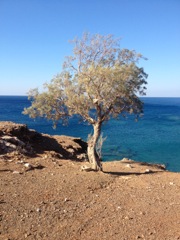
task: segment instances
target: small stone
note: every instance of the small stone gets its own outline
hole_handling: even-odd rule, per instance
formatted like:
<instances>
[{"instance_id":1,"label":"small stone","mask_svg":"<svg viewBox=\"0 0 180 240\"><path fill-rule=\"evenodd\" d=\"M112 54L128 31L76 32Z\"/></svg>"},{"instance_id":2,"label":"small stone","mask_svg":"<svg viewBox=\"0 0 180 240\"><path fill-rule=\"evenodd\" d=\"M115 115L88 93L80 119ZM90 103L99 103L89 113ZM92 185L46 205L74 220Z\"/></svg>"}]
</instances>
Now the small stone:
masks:
<instances>
[{"instance_id":1,"label":"small stone","mask_svg":"<svg viewBox=\"0 0 180 240\"><path fill-rule=\"evenodd\" d=\"M37 212L41 212L41 209L39 208L36 209Z\"/></svg>"},{"instance_id":2,"label":"small stone","mask_svg":"<svg viewBox=\"0 0 180 240\"><path fill-rule=\"evenodd\" d=\"M32 165L30 163L26 163L25 162L24 167L28 168L32 168Z\"/></svg>"},{"instance_id":3,"label":"small stone","mask_svg":"<svg viewBox=\"0 0 180 240\"><path fill-rule=\"evenodd\" d=\"M11 173L16 174L20 174L20 172L18 171L14 171Z\"/></svg>"},{"instance_id":4,"label":"small stone","mask_svg":"<svg viewBox=\"0 0 180 240\"><path fill-rule=\"evenodd\" d=\"M90 171L94 171L93 170L91 167L87 166L81 166L81 171L86 171L86 172Z\"/></svg>"},{"instance_id":5,"label":"small stone","mask_svg":"<svg viewBox=\"0 0 180 240\"><path fill-rule=\"evenodd\" d=\"M127 158L124 158L120 161L122 162L126 162L130 160Z\"/></svg>"},{"instance_id":6,"label":"small stone","mask_svg":"<svg viewBox=\"0 0 180 240\"><path fill-rule=\"evenodd\" d=\"M126 180L131 179L131 177L123 176L120 178Z\"/></svg>"},{"instance_id":7,"label":"small stone","mask_svg":"<svg viewBox=\"0 0 180 240\"><path fill-rule=\"evenodd\" d=\"M141 215L145 215L146 213L141 211L140 214Z\"/></svg>"},{"instance_id":8,"label":"small stone","mask_svg":"<svg viewBox=\"0 0 180 240\"><path fill-rule=\"evenodd\" d=\"M68 151L69 152L72 154L76 151L72 148L69 148Z\"/></svg>"},{"instance_id":9,"label":"small stone","mask_svg":"<svg viewBox=\"0 0 180 240\"><path fill-rule=\"evenodd\" d=\"M168 183L171 185L174 185L174 183L172 182Z\"/></svg>"},{"instance_id":10,"label":"small stone","mask_svg":"<svg viewBox=\"0 0 180 240\"><path fill-rule=\"evenodd\" d=\"M149 169L147 169L146 168L145 173L152 173L153 171Z\"/></svg>"},{"instance_id":11,"label":"small stone","mask_svg":"<svg viewBox=\"0 0 180 240\"><path fill-rule=\"evenodd\" d=\"M22 160L18 161L17 160L16 164L23 164L25 162Z\"/></svg>"},{"instance_id":12,"label":"small stone","mask_svg":"<svg viewBox=\"0 0 180 240\"><path fill-rule=\"evenodd\" d=\"M133 167L129 164L127 164L126 167L131 168Z\"/></svg>"}]
</instances>

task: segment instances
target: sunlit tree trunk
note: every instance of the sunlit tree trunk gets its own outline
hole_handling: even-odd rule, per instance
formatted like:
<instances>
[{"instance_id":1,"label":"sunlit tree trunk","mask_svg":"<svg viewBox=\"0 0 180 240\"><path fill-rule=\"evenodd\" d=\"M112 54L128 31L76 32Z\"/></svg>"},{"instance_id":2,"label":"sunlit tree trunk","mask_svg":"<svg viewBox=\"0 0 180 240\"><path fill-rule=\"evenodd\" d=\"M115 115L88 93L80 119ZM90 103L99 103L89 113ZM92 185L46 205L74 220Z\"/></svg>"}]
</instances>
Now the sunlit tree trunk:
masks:
<instances>
[{"instance_id":1,"label":"sunlit tree trunk","mask_svg":"<svg viewBox=\"0 0 180 240\"><path fill-rule=\"evenodd\" d=\"M89 161L93 170L98 171L102 171L102 167L101 160L98 155L96 150L96 146L99 138L100 137L101 129L101 124L102 123L98 122L97 123L93 125L94 131L93 137L92 135L88 142L88 147L87 152Z\"/></svg>"}]
</instances>

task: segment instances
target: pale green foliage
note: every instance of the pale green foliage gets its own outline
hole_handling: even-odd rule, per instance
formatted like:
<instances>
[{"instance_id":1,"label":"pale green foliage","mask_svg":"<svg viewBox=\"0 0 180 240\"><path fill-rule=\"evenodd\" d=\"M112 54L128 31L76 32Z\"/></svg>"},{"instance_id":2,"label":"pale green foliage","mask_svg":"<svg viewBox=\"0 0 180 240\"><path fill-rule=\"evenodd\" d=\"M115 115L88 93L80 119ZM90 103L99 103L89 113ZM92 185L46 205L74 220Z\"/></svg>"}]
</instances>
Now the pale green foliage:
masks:
<instances>
[{"instance_id":1,"label":"pale green foliage","mask_svg":"<svg viewBox=\"0 0 180 240\"><path fill-rule=\"evenodd\" d=\"M120 49L118 38L114 40L112 35L105 36L84 34L81 40L77 39L73 41L74 47L73 56L66 57L66 61L64 63L62 73L54 78L51 83L45 85L46 91L40 94L37 89L36 89L29 92L29 97L32 101L32 105L28 108L24 110L24 114L29 114L32 118L39 116L51 119L55 122L62 119L65 123L69 116L76 114L80 115L83 119L91 124L101 123L108 120L111 117L116 117L120 114L133 113L139 115L142 111L142 103L136 94L145 95L145 87L147 75L142 68L138 67L138 60L143 56L127 49Z\"/></svg>"},{"instance_id":2,"label":"pale green foliage","mask_svg":"<svg viewBox=\"0 0 180 240\"><path fill-rule=\"evenodd\" d=\"M66 98L67 98L64 91L64 83L62 80L61 75L57 75L49 84L44 84L45 91L43 93L39 93L38 89L34 89L29 91L29 97L28 97L32 102L31 106L29 108L25 108L23 113L28 115L32 118L40 117L44 117L50 120L54 120L53 121L55 125L60 118L64 122L62 123L67 123L67 117L69 116L67 107L66 106Z\"/></svg>"}]
</instances>

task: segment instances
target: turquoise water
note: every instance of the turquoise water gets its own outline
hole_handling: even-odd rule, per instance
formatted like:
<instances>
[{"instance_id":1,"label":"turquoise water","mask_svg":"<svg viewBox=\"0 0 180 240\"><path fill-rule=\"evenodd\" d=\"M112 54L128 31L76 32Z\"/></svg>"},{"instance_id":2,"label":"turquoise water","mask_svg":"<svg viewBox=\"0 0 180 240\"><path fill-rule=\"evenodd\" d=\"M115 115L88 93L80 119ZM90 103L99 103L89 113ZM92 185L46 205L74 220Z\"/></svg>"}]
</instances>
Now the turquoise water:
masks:
<instances>
[{"instance_id":1,"label":"turquoise water","mask_svg":"<svg viewBox=\"0 0 180 240\"><path fill-rule=\"evenodd\" d=\"M118 120L111 120L107 123L103 125L103 136L107 138L103 146L103 160L105 161L118 160L127 157L136 160L145 162L166 164L168 170L180 172L180 98L143 98L144 104L144 116L136 123L131 115L128 119L121 118ZM28 117L21 114L23 108L29 106L29 102L26 97L4 96L0 96L0 121L13 121L19 123L23 123L27 124L29 128L32 128L40 132L51 134L67 135L80 137L86 140L88 135L92 130L91 126L89 126L83 123L79 123L78 119L75 117L70 120L68 127L59 125L55 131L52 127L52 123L42 119L33 120Z\"/></svg>"}]
</instances>

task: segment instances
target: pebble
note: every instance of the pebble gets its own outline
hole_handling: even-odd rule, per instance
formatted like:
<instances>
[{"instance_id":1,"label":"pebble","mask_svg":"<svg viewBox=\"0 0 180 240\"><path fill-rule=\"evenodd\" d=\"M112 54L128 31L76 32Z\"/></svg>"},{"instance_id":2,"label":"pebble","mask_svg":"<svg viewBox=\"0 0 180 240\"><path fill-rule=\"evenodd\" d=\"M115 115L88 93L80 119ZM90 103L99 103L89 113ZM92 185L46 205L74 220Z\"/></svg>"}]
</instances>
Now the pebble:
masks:
<instances>
[{"instance_id":1,"label":"pebble","mask_svg":"<svg viewBox=\"0 0 180 240\"><path fill-rule=\"evenodd\" d=\"M137 238L135 239L144 239L144 235L140 236L139 235L135 237Z\"/></svg>"},{"instance_id":2,"label":"pebble","mask_svg":"<svg viewBox=\"0 0 180 240\"><path fill-rule=\"evenodd\" d=\"M24 235L28 236L26 237L31 236L31 233L29 232Z\"/></svg>"},{"instance_id":3,"label":"pebble","mask_svg":"<svg viewBox=\"0 0 180 240\"><path fill-rule=\"evenodd\" d=\"M153 171L149 169L147 169L146 168L145 173L152 173Z\"/></svg>"},{"instance_id":4,"label":"pebble","mask_svg":"<svg viewBox=\"0 0 180 240\"><path fill-rule=\"evenodd\" d=\"M32 168L32 165L30 163L26 163L25 162L24 167L28 168Z\"/></svg>"},{"instance_id":5,"label":"pebble","mask_svg":"<svg viewBox=\"0 0 180 240\"><path fill-rule=\"evenodd\" d=\"M23 164L25 162L22 160L18 161L17 160L16 164Z\"/></svg>"},{"instance_id":6,"label":"pebble","mask_svg":"<svg viewBox=\"0 0 180 240\"><path fill-rule=\"evenodd\" d=\"M131 179L131 177L123 176L120 178L126 180Z\"/></svg>"},{"instance_id":7,"label":"pebble","mask_svg":"<svg viewBox=\"0 0 180 240\"><path fill-rule=\"evenodd\" d=\"M81 166L81 171L87 171L85 172L92 171L92 168L88 166Z\"/></svg>"},{"instance_id":8,"label":"pebble","mask_svg":"<svg viewBox=\"0 0 180 240\"><path fill-rule=\"evenodd\" d=\"M16 174L20 174L20 172L18 171L14 171L11 173Z\"/></svg>"},{"instance_id":9,"label":"pebble","mask_svg":"<svg viewBox=\"0 0 180 240\"><path fill-rule=\"evenodd\" d=\"M131 168L133 167L129 164L127 164L126 167Z\"/></svg>"},{"instance_id":10,"label":"pebble","mask_svg":"<svg viewBox=\"0 0 180 240\"><path fill-rule=\"evenodd\" d=\"M140 214L141 215L145 215L146 213L141 211Z\"/></svg>"}]
</instances>

